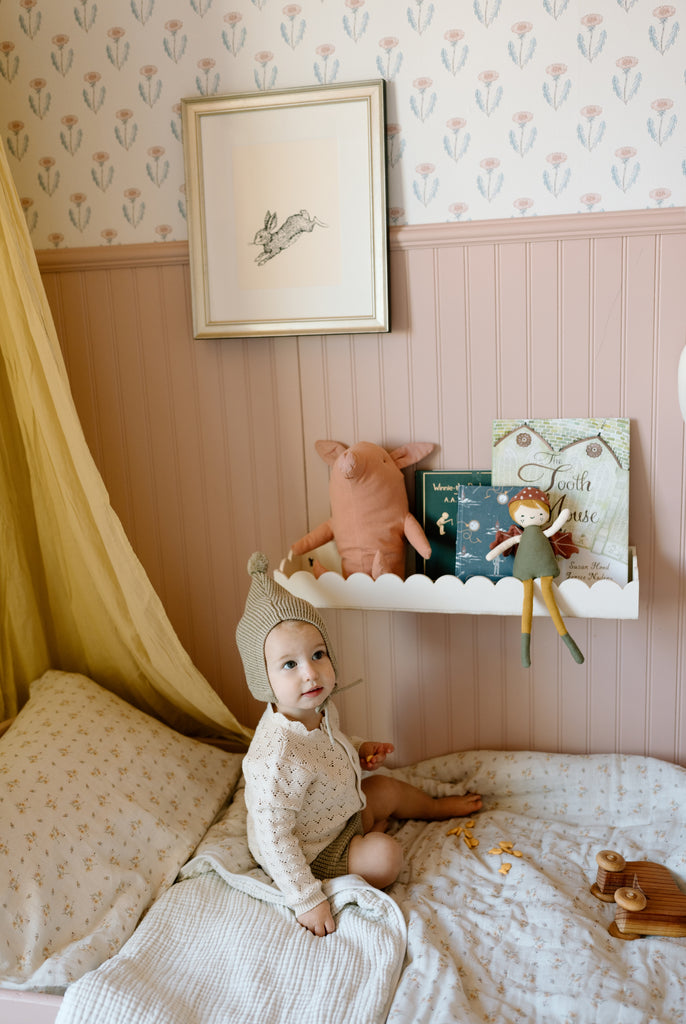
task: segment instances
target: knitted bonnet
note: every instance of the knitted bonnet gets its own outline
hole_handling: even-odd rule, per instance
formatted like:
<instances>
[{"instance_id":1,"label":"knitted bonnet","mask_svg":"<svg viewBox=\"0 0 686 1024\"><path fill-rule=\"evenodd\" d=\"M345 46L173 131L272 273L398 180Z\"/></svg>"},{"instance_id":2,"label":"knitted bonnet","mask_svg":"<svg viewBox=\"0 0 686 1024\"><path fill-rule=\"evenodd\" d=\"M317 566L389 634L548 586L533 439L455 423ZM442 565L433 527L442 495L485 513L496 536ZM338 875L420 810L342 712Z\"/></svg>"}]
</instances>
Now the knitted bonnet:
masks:
<instances>
[{"instance_id":1,"label":"knitted bonnet","mask_svg":"<svg viewBox=\"0 0 686 1024\"><path fill-rule=\"evenodd\" d=\"M257 700L275 703L276 699L269 682L264 654L264 646L268 633L281 622L292 620L310 623L320 631L336 676L338 671L335 657L324 622L315 608L308 602L291 594L278 584L268 573L269 565L267 557L260 552L256 552L250 557L247 568L252 579L243 614L236 629L236 641L243 664L247 683L252 694Z\"/></svg>"}]
</instances>

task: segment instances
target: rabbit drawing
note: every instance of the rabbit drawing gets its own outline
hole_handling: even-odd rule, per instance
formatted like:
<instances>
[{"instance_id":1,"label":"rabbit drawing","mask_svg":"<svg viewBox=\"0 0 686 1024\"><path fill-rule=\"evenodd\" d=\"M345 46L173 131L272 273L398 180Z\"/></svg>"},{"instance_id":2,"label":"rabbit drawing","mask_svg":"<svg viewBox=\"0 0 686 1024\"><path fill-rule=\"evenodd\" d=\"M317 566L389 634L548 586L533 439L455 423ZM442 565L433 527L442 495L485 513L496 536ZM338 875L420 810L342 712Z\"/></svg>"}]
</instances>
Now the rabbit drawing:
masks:
<instances>
[{"instance_id":1,"label":"rabbit drawing","mask_svg":"<svg viewBox=\"0 0 686 1024\"><path fill-rule=\"evenodd\" d=\"M303 209L298 213L290 215L277 230L277 213L268 211L265 216L264 227L256 232L253 243L262 246L262 250L254 260L260 266L294 243L304 232L311 232L316 225L328 227L316 217L310 217L308 210Z\"/></svg>"}]
</instances>

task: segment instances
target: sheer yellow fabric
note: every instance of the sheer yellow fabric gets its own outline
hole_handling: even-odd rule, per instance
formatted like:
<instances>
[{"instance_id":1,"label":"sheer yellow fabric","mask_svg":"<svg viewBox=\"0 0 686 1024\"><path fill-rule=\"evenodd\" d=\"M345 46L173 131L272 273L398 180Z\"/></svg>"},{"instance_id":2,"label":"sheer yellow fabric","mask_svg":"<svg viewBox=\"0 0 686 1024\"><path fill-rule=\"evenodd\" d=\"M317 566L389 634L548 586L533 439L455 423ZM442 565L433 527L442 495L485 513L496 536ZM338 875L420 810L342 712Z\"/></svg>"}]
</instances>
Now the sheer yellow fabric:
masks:
<instances>
[{"instance_id":1,"label":"sheer yellow fabric","mask_svg":"<svg viewBox=\"0 0 686 1024\"><path fill-rule=\"evenodd\" d=\"M80 672L177 728L190 733L220 735L245 743L249 736L192 663L172 627L111 506L101 478L88 449L73 401L55 329L4 150L0 146L0 719L12 717L27 699L29 683L49 668Z\"/></svg>"}]
</instances>

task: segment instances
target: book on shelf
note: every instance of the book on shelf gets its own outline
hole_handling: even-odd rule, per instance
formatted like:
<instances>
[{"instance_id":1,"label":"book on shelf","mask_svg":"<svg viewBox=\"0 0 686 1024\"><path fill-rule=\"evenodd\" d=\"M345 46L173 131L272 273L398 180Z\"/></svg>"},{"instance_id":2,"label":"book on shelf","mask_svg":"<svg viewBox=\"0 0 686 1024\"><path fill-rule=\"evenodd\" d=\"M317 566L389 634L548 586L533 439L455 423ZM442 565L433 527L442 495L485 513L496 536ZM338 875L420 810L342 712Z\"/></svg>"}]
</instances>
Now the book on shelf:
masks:
<instances>
[{"instance_id":1,"label":"book on shelf","mask_svg":"<svg viewBox=\"0 0 686 1024\"><path fill-rule=\"evenodd\" d=\"M499 555L489 562L486 557L499 531L507 532L512 524L508 509L509 502L514 498L518 488L477 485L460 485L459 490L455 564L454 574L464 581L474 576L483 576L496 580L513 574L514 559L506 554Z\"/></svg>"},{"instance_id":2,"label":"book on shelf","mask_svg":"<svg viewBox=\"0 0 686 1024\"><path fill-rule=\"evenodd\" d=\"M490 470L416 470L415 475L415 515L422 526L432 549L430 558L425 560L417 553L415 572L426 575L435 580L444 575L454 575L455 569L458 500L460 486L468 484L489 484L491 477Z\"/></svg>"},{"instance_id":3,"label":"book on shelf","mask_svg":"<svg viewBox=\"0 0 686 1024\"><path fill-rule=\"evenodd\" d=\"M564 508L572 514L563 529L570 532L579 552L559 559L560 575L556 580L579 579L590 585L601 579L610 579L625 586L629 577L629 532L630 420L625 418L556 418L552 419L498 419L493 422L492 443L492 481L494 486L538 487L548 494L551 507L551 523Z\"/></svg>"}]
</instances>

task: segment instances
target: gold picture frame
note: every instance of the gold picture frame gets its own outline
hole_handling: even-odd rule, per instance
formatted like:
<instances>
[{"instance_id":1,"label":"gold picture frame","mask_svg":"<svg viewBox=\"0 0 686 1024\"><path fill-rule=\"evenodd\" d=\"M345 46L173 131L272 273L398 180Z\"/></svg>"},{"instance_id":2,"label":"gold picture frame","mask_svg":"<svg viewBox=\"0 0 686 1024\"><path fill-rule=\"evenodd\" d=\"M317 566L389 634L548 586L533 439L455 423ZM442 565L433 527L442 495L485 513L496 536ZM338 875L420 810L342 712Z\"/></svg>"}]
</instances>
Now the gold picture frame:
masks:
<instances>
[{"instance_id":1,"label":"gold picture frame","mask_svg":"<svg viewBox=\"0 0 686 1024\"><path fill-rule=\"evenodd\" d=\"M194 338L220 338L389 331L384 103L384 81L377 81L217 97L196 97L182 100L182 113Z\"/></svg>"}]
</instances>

